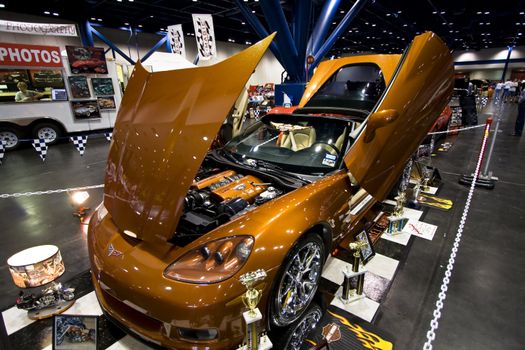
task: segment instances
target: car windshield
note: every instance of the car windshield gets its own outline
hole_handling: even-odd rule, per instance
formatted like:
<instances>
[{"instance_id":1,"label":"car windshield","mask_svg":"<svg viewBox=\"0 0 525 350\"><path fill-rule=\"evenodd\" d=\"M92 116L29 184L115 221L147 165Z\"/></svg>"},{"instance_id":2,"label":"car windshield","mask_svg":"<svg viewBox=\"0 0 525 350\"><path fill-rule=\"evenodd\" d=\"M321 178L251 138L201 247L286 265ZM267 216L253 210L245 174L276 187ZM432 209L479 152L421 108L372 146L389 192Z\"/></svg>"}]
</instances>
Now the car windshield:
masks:
<instances>
[{"instance_id":1,"label":"car windshield","mask_svg":"<svg viewBox=\"0 0 525 350\"><path fill-rule=\"evenodd\" d=\"M355 64L342 67L325 82L306 104L305 107L315 107L319 106L328 107L339 107L366 110L371 111L381 96L385 89L385 83L381 69L376 64Z\"/></svg>"},{"instance_id":2,"label":"car windshield","mask_svg":"<svg viewBox=\"0 0 525 350\"><path fill-rule=\"evenodd\" d=\"M234 155L238 161L246 162L250 160L261 161L259 165L266 162L291 172L303 174L325 174L339 167L345 149L347 144L348 134L359 126L360 122L328 117L297 115L267 115L262 120L247 128L245 132L231 140L224 149Z\"/></svg>"}]
</instances>

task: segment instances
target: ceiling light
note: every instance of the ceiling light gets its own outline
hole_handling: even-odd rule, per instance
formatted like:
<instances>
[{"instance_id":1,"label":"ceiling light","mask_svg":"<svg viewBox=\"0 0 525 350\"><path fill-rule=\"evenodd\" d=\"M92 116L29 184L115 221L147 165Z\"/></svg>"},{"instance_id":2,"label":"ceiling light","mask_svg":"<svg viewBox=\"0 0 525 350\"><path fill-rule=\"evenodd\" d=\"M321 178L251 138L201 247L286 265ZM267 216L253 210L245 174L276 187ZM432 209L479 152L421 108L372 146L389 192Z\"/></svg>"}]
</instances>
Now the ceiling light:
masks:
<instances>
[{"instance_id":1,"label":"ceiling light","mask_svg":"<svg viewBox=\"0 0 525 350\"><path fill-rule=\"evenodd\" d=\"M127 22L125 22L124 25L129 26L129 23Z\"/></svg>"},{"instance_id":2,"label":"ceiling light","mask_svg":"<svg viewBox=\"0 0 525 350\"><path fill-rule=\"evenodd\" d=\"M122 0L117 0L117 2L122 2Z\"/></svg>"},{"instance_id":3,"label":"ceiling light","mask_svg":"<svg viewBox=\"0 0 525 350\"><path fill-rule=\"evenodd\" d=\"M518 14L523 15L525 14L525 12L521 12Z\"/></svg>"},{"instance_id":4,"label":"ceiling light","mask_svg":"<svg viewBox=\"0 0 525 350\"><path fill-rule=\"evenodd\" d=\"M53 12L53 16L59 16L59 13L55 12Z\"/></svg>"},{"instance_id":5,"label":"ceiling light","mask_svg":"<svg viewBox=\"0 0 525 350\"><path fill-rule=\"evenodd\" d=\"M51 13L48 11L44 11L44 14L48 15Z\"/></svg>"},{"instance_id":6,"label":"ceiling light","mask_svg":"<svg viewBox=\"0 0 525 350\"><path fill-rule=\"evenodd\" d=\"M342 14L346 12L343 10L340 11L341 15Z\"/></svg>"},{"instance_id":7,"label":"ceiling light","mask_svg":"<svg viewBox=\"0 0 525 350\"><path fill-rule=\"evenodd\" d=\"M447 23L448 22L443 22L442 25L446 25Z\"/></svg>"},{"instance_id":8,"label":"ceiling light","mask_svg":"<svg viewBox=\"0 0 525 350\"><path fill-rule=\"evenodd\" d=\"M386 16L391 16L391 14L389 13L387 13Z\"/></svg>"},{"instance_id":9,"label":"ceiling light","mask_svg":"<svg viewBox=\"0 0 525 350\"><path fill-rule=\"evenodd\" d=\"M138 27L141 28L144 26L141 24L139 24Z\"/></svg>"},{"instance_id":10,"label":"ceiling light","mask_svg":"<svg viewBox=\"0 0 525 350\"><path fill-rule=\"evenodd\" d=\"M407 24L403 24L403 27L407 27L408 25Z\"/></svg>"},{"instance_id":11,"label":"ceiling light","mask_svg":"<svg viewBox=\"0 0 525 350\"><path fill-rule=\"evenodd\" d=\"M483 25L484 23L483 22L479 22L479 25Z\"/></svg>"},{"instance_id":12,"label":"ceiling light","mask_svg":"<svg viewBox=\"0 0 525 350\"><path fill-rule=\"evenodd\" d=\"M375 27L376 25L377 24L372 24L372 27Z\"/></svg>"},{"instance_id":13,"label":"ceiling light","mask_svg":"<svg viewBox=\"0 0 525 350\"><path fill-rule=\"evenodd\" d=\"M334 25L337 23L335 21L331 23Z\"/></svg>"},{"instance_id":14,"label":"ceiling light","mask_svg":"<svg viewBox=\"0 0 525 350\"><path fill-rule=\"evenodd\" d=\"M401 14L403 12L400 10L396 12L399 14Z\"/></svg>"},{"instance_id":15,"label":"ceiling light","mask_svg":"<svg viewBox=\"0 0 525 350\"><path fill-rule=\"evenodd\" d=\"M252 13L255 13L255 10L252 10Z\"/></svg>"},{"instance_id":16,"label":"ceiling light","mask_svg":"<svg viewBox=\"0 0 525 350\"><path fill-rule=\"evenodd\" d=\"M5 8L5 4L1 3L0 4L0 8Z\"/></svg>"},{"instance_id":17,"label":"ceiling light","mask_svg":"<svg viewBox=\"0 0 525 350\"><path fill-rule=\"evenodd\" d=\"M523 33L518 33L518 36L521 36L522 34Z\"/></svg>"},{"instance_id":18,"label":"ceiling light","mask_svg":"<svg viewBox=\"0 0 525 350\"><path fill-rule=\"evenodd\" d=\"M479 15L483 13L480 11L477 12L478 16Z\"/></svg>"},{"instance_id":19,"label":"ceiling light","mask_svg":"<svg viewBox=\"0 0 525 350\"><path fill-rule=\"evenodd\" d=\"M487 11L483 13L486 15L491 14L489 13L491 12Z\"/></svg>"},{"instance_id":20,"label":"ceiling light","mask_svg":"<svg viewBox=\"0 0 525 350\"><path fill-rule=\"evenodd\" d=\"M437 11L433 11L432 14L437 14Z\"/></svg>"},{"instance_id":21,"label":"ceiling light","mask_svg":"<svg viewBox=\"0 0 525 350\"><path fill-rule=\"evenodd\" d=\"M441 11L440 14L445 14L445 11Z\"/></svg>"},{"instance_id":22,"label":"ceiling light","mask_svg":"<svg viewBox=\"0 0 525 350\"><path fill-rule=\"evenodd\" d=\"M97 18L91 17L90 20L95 21L96 19Z\"/></svg>"},{"instance_id":23,"label":"ceiling light","mask_svg":"<svg viewBox=\"0 0 525 350\"><path fill-rule=\"evenodd\" d=\"M154 18L154 16L152 15L148 16L151 18Z\"/></svg>"},{"instance_id":24,"label":"ceiling light","mask_svg":"<svg viewBox=\"0 0 525 350\"><path fill-rule=\"evenodd\" d=\"M251 45L253 43L251 41L247 41L245 42L247 45Z\"/></svg>"},{"instance_id":25,"label":"ceiling light","mask_svg":"<svg viewBox=\"0 0 525 350\"><path fill-rule=\"evenodd\" d=\"M96 20L100 22L103 20L99 18L99 19Z\"/></svg>"},{"instance_id":26,"label":"ceiling light","mask_svg":"<svg viewBox=\"0 0 525 350\"><path fill-rule=\"evenodd\" d=\"M244 25L247 24L245 22L241 22L243 26Z\"/></svg>"},{"instance_id":27,"label":"ceiling light","mask_svg":"<svg viewBox=\"0 0 525 350\"><path fill-rule=\"evenodd\" d=\"M485 25L490 25L491 23L490 22L486 22Z\"/></svg>"}]
</instances>

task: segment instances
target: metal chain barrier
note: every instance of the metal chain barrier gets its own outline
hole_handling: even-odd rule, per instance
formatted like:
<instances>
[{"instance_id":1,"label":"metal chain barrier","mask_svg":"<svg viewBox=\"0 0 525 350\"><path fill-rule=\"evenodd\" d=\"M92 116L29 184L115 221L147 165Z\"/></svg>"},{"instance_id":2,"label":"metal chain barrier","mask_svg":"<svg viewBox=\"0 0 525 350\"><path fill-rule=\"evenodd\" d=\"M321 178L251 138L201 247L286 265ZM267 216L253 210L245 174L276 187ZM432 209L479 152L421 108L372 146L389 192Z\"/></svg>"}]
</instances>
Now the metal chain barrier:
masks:
<instances>
[{"instance_id":1,"label":"metal chain barrier","mask_svg":"<svg viewBox=\"0 0 525 350\"><path fill-rule=\"evenodd\" d=\"M477 128L485 127L484 123L480 125L477 125L463 128L459 129L442 131L428 133L427 135L434 135L451 133L460 132Z\"/></svg>"},{"instance_id":2,"label":"metal chain barrier","mask_svg":"<svg viewBox=\"0 0 525 350\"><path fill-rule=\"evenodd\" d=\"M433 314L433 318L430 323L430 328L427 332L426 336L427 340L422 348L425 350L432 350L432 343L436 337L435 333L439 326L438 320L441 316L441 311L443 308L450 281L455 262L455 259L458 252L460 242L470 206L476 183L477 178L478 178L490 130L490 126L492 119L484 125L480 125L485 127L484 135L480 152L478 158L473 180L470 187L466 202L450 255L444 277L440 289Z\"/></svg>"},{"instance_id":3,"label":"metal chain barrier","mask_svg":"<svg viewBox=\"0 0 525 350\"><path fill-rule=\"evenodd\" d=\"M102 188L105 186L102 184L99 185L95 185L79 187L60 189L42 191L28 192L20 193L4 194L0 194L0 199L26 197L42 195L69 192L85 190L91 189Z\"/></svg>"}]
</instances>

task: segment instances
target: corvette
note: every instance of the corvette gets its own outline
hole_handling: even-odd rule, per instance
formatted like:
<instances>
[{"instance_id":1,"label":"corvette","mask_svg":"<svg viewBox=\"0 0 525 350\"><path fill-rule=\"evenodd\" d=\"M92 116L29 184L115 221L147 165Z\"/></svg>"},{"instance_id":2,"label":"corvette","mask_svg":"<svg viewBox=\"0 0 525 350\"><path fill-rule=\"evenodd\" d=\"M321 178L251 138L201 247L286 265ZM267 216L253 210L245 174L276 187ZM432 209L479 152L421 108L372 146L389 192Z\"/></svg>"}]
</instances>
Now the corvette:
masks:
<instances>
[{"instance_id":1,"label":"corvette","mask_svg":"<svg viewBox=\"0 0 525 350\"><path fill-rule=\"evenodd\" d=\"M264 316L264 327L277 330L294 326L308 309L317 290L324 263L334 248L345 245L373 219L376 203L386 197L402 172L406 161L417 148L449 100L453 85L453 64L448 48L435 34L429 32L416 36L403 55L364 55L326 61L320 64L308 85L298 108L288 112L267 114L221 148L209 149L225 118L272 39L273 35L232 57L213 66L149 73L138 62L127 87L116 122L106 170L104 200L92 218L89 227L88 244L96 293L104 312L118 324L146 340L172 349L231 349L240 344L244 336L242 295L246 291L238 279L242 274L263 268L269 276L255 286L264 292L259 307Z\"/></svg>"}]
</instances>

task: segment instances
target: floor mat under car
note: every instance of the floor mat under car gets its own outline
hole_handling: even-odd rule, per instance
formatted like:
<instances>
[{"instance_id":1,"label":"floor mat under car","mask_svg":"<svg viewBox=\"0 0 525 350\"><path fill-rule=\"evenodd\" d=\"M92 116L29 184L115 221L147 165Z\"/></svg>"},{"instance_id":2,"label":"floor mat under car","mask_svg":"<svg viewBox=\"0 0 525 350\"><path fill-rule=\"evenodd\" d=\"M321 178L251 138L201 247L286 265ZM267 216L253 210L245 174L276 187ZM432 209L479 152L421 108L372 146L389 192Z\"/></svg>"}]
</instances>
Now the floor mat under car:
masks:
<instances>
[{"instance_id":1,"label":"floor mat under car","mask_svg":"<svg viewBox=\"0 0 525 350\"><path fill-rule=\"evenodd\" d=\"M364 349L389 350L393 349L393 343L386 339L393 339L388 334L367 323L364 327L360 324L364 323L358 318L334 306L329 306L327 310L313 331L307 337L302 349L319 349L342 350L359 350ZM330 343L328 347L318 347L324 343L323 328L327 329L331 328L330 324L334 324L338 327L340 334L340 339Z\"/></svg>"}]
</instances>

